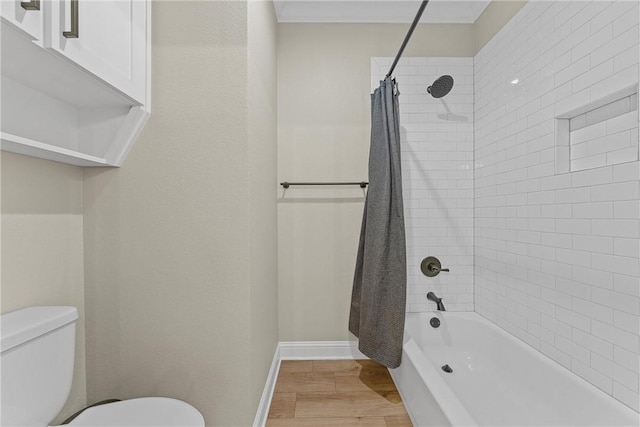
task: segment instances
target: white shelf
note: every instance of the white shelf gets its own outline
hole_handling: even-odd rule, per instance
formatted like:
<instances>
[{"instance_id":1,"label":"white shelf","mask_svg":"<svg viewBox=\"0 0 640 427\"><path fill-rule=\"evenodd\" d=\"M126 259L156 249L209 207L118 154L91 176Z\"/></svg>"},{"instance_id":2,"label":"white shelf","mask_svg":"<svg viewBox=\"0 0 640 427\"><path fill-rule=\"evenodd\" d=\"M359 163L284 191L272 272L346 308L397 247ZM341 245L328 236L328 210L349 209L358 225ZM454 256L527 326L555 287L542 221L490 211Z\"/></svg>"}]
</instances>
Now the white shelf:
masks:
<instances>
[{"instance_id":1,"label":"white shelf","mask_svg":"<svg viewBox=\"0 0 640 427\"><path fill-rule=\"evenodd\" d=\"M2 150L49 160L67 163L78 166L109 166L105 159L45 143L2 132L0 134L0 142Z\"/></svg>"},{"instance_id":2,"label":"white shelf","mask_svg":"<svg viewBox=\"0 0 640 427\"><path fill-rule=\"evenodd\" d=\"M84 8L85 19L95 19L96 10L104 11L104 16L96 25L112 21L110 17L124 22L115 31L109 23L95 31L92 38L75 39L67 44L54 45L53 41L62 41L59 29L53 28L53 24L62 25L57 13L46 8L29 16L39 17L38 25L42 33L35 37L20 18L24 11L18 7L1 7L0 37L2 57L0 111L0 148L6 151L84 167L121 167L150 115L150 75L151 29L150 0L106 0L92 5L91 9ZM121 17L119 8L126 12ZM105 55L105 49L114 55ZM129 35L120 37L122 31Z\"/></svg>"}]
</instances>

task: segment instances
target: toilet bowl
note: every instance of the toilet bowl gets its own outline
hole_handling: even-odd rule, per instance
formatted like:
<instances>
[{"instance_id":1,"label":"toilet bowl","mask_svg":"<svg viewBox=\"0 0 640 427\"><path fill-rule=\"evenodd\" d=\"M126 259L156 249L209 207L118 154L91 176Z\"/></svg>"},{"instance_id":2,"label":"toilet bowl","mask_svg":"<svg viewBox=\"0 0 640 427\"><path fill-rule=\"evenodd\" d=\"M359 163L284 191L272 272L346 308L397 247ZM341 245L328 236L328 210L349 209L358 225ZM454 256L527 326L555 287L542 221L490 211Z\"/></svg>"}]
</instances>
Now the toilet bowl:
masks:
<instances>
[{"instance_id":1,"label":"toilet bowl","mask_svg":"<svg viewBox=\"0 0 640 427\"><path fill-rule=\"evenodd\" d=\"M31 307L1 315L1 326L0 355L2 368L0 426L27 426L46 427L63 407L71 389L75 348L75 326L78 316L76 307ZM204 427L204 418L196 408L180 400L163 397L144 397L110 403L88 408L71 420L68 425L79 426L175 426Z\"/></svg>"},{"instance_id":2,"label":"toilet bowl","mask_svg":"<svg viewBox=\"0 0 640 427\"><path fill-rule=\"evenodd\" d=\"M192 406L182 401L170 398L154 397L146 397L127 400L91 407L82 412L67 425L74 426L96 427L101 426L177 426L204 426L204 420L201 414Z\"/></svg>"}]
</instances>

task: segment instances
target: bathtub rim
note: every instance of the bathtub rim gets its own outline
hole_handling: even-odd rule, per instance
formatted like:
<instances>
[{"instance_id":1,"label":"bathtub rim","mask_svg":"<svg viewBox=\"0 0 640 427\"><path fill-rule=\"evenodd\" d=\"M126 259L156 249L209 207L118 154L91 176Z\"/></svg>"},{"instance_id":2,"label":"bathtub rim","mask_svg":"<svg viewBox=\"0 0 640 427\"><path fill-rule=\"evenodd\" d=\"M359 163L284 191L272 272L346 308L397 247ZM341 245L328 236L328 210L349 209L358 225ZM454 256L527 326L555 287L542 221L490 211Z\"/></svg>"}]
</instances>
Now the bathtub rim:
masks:
<instances>
[{"instance_id":1,"label":"bathtub rim","mask_svg":"<svg viewBox=\"0 0 640 427\"><path fill-rule=\"evenodd\" d=\"M452 426L469 426L478 425L476 421L469 413L449 386L439 374L436 369L413 338L410 338L404 345L404 351L421 378L425 387L430 391L434 399ZM432 392L437 389L437 393Z\"/></svg>"},{"instance_id":2,"label":"bathtub rim","mask_svg":"<svg viewBox=\"0 0 640 427\"><path fill-rule=\"evenodd\" d=\"M430 318L436 316L445 322L447 317L455 317L480 323L496 331L514 345L520 347L529 352L542 363L552 369L559 369L562 374L575 380L582 387L598 395L612 406L625 412L625 417L640 421L640 413L594 385L565 366L559 363L539 350L477 312L434 312L417 312L407 313L407 317L423 318L423 321L418 320L420 324L428 325ZM425 360L441 382L436 381L432 384L444 385L447 396L452 396L460 407L465 408L448 384L439 376L435 366L431 363L427 355L422 353L422 349L416 342L409 332L405 322L405 345L412 342L415 349ZM453 425L478 425L472 416L467 412L473 423L458 424L456 416L455 407L451 408L454 412L449 414L447 410L450 406L441 406L443 412ZM432 393L436 401L440 404L435 393ZM432 390L426 382L424 386ZM455 406L455 405L445 402L445 404ZM424 381L422 374L420 378Z\"/></svg>"}]
</instances>

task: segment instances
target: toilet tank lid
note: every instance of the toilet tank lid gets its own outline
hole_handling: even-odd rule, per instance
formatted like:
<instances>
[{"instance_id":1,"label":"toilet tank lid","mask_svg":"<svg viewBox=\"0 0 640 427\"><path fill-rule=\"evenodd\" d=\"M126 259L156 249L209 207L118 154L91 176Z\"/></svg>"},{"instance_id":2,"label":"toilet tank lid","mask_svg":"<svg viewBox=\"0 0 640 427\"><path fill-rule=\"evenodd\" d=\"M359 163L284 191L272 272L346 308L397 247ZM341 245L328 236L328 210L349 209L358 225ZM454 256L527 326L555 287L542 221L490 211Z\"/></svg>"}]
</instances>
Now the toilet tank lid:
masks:
<instances>
[{"instance_id":1,"label":"toilet tank lid","mask_svg":"<svg viewBox=\"0 0 640 427\"><path fill-rule=\"evenodd\" d=\"M76 307L68 306L35 306L18 310L2 315L0 319L1 336L0 347L0 352L3 353L17 346L75 321L78 317L78 312Z\"/></svg>"}]
</instances>

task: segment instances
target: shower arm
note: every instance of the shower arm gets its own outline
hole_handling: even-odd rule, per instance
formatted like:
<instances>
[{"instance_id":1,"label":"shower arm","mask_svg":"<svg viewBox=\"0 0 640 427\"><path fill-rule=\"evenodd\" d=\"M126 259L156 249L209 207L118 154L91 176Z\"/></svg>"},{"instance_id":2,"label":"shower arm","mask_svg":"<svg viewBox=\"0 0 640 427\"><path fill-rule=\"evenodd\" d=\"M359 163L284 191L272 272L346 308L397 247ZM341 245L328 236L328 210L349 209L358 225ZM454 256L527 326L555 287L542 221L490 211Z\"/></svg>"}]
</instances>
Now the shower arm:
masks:
<instances>
[{"instance_id":1,"label":"shower arm","mask_svg":"<svg viewBox=\"0 0 640 427\"><path fill-rule=\"evenodd\" d=\"M401 57L406 46L411 38L412 34L420 20L423 13L429 1L430 0L424 0L421 5L414 19L412 24L409 29L391 67L389 71L386 76L387 77L391 76L398 62Z\"/></svg>"}]
</instances>

